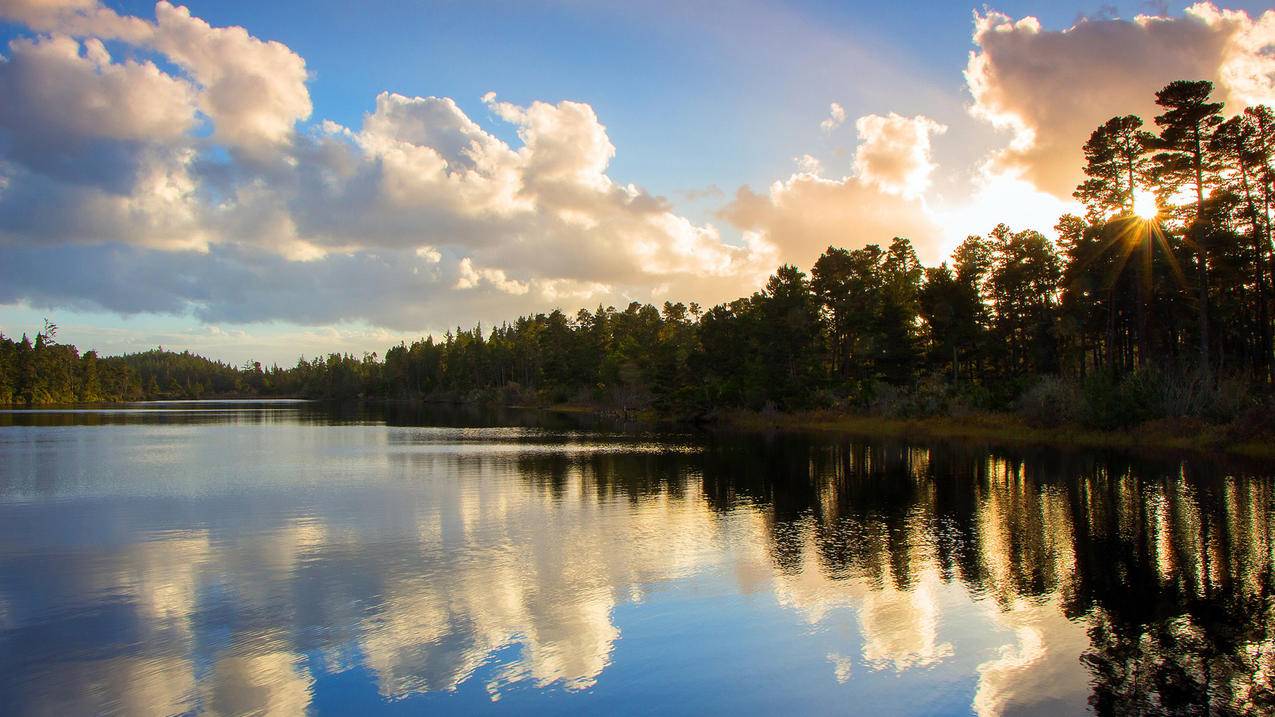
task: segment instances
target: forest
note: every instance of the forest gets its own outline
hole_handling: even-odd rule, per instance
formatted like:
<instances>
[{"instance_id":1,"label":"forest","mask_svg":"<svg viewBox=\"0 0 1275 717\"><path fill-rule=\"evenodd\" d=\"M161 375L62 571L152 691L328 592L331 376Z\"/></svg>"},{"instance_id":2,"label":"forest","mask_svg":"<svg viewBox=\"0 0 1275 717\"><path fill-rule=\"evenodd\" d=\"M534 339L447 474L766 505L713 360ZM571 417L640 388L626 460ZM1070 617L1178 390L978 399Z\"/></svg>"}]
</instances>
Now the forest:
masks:
<instances>
[{"instance_id":1,"label":"forest","mask_svg":"<svg viewBox=\"0 0 1275 717\"><path fill-rule=\"evenodd\" d=\"M999 225L984 236L970 236L939 266L923 267L906 237L853 249L829 247L807 271L781 265L758 292L711 308L673 302L525 316L486 330L478 326L391 347L382 355L331 354L284 368L253 363L237 367L193 355L159 350L105 358L56 342L56 326L48 323L33 339L0 337L0 403L28 404L231 396L489 401L523 405L569 403L677 419L711 419L726 410L792 411L820 409L899 417L1014 411L1035 425L1078 424L1107 430L1175 416L1217 422L1270 420L1275 264L1270 225L1275 179L1275 114L1268 106L1251 107L1227 119L1208 81L1174 81L1155 94L1160 113L1149 123L1134 115L1115 116L1096 128L1082 148L1085 178L1074 193L1086 212L1058 219L1056 243L1038 231Z\"/></svg>"}]
</instances>

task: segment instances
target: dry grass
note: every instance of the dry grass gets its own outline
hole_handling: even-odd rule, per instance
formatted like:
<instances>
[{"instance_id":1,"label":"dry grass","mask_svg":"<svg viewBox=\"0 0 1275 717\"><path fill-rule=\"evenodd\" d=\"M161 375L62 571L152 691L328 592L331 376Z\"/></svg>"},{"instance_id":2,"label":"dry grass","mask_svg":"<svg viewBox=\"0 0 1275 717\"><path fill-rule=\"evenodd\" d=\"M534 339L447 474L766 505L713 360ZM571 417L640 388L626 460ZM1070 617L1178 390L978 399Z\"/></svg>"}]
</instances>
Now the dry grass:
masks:
<instances>
[{"instance_id":1,"label":"dry grass","mask_svg":"<svg viewBox=\"0 0 1275 717\"><path fill-rule=\"evenodd\" d=\"M980 413L959 417L937 417L910 419L896 419L821 411L767 414L741 411L725 414L723 422L727 426L751 429L831 431L871 436L976 439L1002 443L1018 443L1103 448L1162 448L1203 452L1225 452L1263 458L1275 458L1275 436L1237 438L1236 426L1207 424L1196 419L1166 419L1148 422L1131 429L1103 431L1068 425L1052 428L1032 427L1013 414Z\"/></svg>"}]
</instances>

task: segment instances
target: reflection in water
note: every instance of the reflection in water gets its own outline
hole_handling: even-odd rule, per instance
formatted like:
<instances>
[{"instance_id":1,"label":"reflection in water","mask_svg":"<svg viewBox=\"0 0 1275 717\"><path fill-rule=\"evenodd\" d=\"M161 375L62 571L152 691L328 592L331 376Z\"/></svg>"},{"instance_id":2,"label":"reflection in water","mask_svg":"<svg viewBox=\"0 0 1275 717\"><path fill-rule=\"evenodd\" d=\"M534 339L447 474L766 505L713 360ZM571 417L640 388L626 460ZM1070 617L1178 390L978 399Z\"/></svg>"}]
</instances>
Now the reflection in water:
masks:
<instances>
[{"instance_id":1,"label":"reflection in water","mask_svg":"<svg viewBox=\"0 0 1275 717\"><path fill-rule=\"evenodd\" d=\"M1258 713L1272 711L1272 483L1246 466L1088 454L775 436L639 436L587 430L569 419L546 430L531 422L453 417L416 429L409 415L326 415L296 405L137 420L12 419L0 437L0 703L29 714L119 714L351 712L433 698L438 709L472 710L471 685L493 706L692 712L729 703L751 711L797 701L804 711L836 711L850 694L888 712L1020 714Z\"/></svg>"}]
</instances>

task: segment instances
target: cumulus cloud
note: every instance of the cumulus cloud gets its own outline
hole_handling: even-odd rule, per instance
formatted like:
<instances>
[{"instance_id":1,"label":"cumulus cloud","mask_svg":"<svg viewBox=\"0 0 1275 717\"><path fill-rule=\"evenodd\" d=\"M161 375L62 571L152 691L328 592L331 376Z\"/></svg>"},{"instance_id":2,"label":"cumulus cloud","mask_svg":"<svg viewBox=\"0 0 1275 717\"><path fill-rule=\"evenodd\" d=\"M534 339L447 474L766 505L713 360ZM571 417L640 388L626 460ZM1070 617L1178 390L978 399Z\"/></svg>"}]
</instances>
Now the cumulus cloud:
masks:
<instances>
[{"instance_id":1,"label":"cumulus cloud","mask_svg":"<svg viewBox=\"0 0 1275 717\"><path fill-rule=\"evenodd\" d=\"M230 148L258 153L289 140L296 122L309 116L311 108L304 60L282 43L258 40L241 27L215 28L193 15L186 9L162 1L156 4L156 22L150 41L151 45L185 70L200 85L199 108L212 122L215 139Z\"/></svg>"},{"instance_id":2,"label":"cumulus cloud","mask_svg":"<svg viewBox=\"0 0 1275 717\"><path fill-rule=\"evenodd\" d=\"M59 32L78 36L93 35L137 43L142 41L149 36L151 29L148 23L140 18L119 15L112 9L102 6L99 0L4 0L0 5L0 17L22 24L38 32Z\"/></svg>"},{"instance_id":3,"label":"cumulus cloud","mask_svg":"<svg viewBox=\"0 0 1275 717\"><path fill-rule=\"evenodd\" d=\"M786 180L774 183L766 194L758 193L744 186L722 212L722 217L734 225L779 248L781 260L807 266L828 246L858 247L871 243L886 244L895 236L910 237L918 246L918 251L931 260L937 258L940 229L919 201L884 192L855 176L831 179L798 173Z\"/></svg>"},{"instance_id":4,"label":"cumulus cloud","mask_svg":"<svg viewBox=\"0 0 1275 717\"><path fill-rule=\"evenodd\" d=\"M919 196L929 187L931 174L937 166L931 161L931 136L946 133L947 127L924 116L905 117L891 112L888 116L868 115L857 119L856 126L860 141L855 153L854 168L859 177L887 192L907 196Z\"/></svg>"},{"instance_id":5,"label":"cumulus cloud","mask_svg":"<svg viewBox=\"0 0 1275 717\"><path fill-rule=\"evenodd\" d=\"M183 80L169 76L149 62L113 62L103 43L93 38L81 43L67 36L57 35L31 40L18 37L8 45L8 57L0 60L0 144L0 176L4 177L0 206L23 200L0 218L0 234L12 226L12 220L27 221L52 229L82 219L137 209L145 202L162 214L181 201L186 160L186 135L196 124L193 88ZM21 207L41 206L57 193L74 206L79 216L38 217ZM31 197L33 185L44 185L39 193ZM152 232L140 232L143 242L152 238Z\"/></svg>"},{"instance_id":6,"label":"cumulus cloud","mask_svg":"<svg viewBox=\"0 0 1275 717\"><path fill-rule=\"evenodd\" d=\"M114 64L102 41L93 38L81 43L69 37L60 35L31 40L19 38L10 43L8 60L0 64L0 91L6 100L0 107L0 125L40 144L41 153L53 150L55 144L74 144L85 138L96 137L118 140L167 142L183 136L194 125L194 90L188 83L161 72L153 63L129 61Z\"/></svg>"},{"instance_id":7,"label":"cumulus cloud","mask_svg":"<svg viewBox=\"0 0 1275 717\"><path fill-rule=\"evenodd\" d=\"M461 260L458 266L458 278L455 285L456 289L468 289L473 288L484 282L503 292L515 295L522 295L527 293L529 288L526 283L510 280L503 270L487 268L475 268L470 258L466 257Z\"/></svg>"},{"instance_id":8,"label":"cumulus cloud","mask_svg":"<svg viewBox=\"0 0 1275 717\"><path fill-rule=\"evenodd\" d=\"M349 321L406 331L497 319L528 311L669 298L713 302L748 293L782 260L807 265L828 245L855 246L907 235L927 262L945 257L951 227L983 221L987 202L974 214L931 211L926 196L936 169L930 146L946 127L928 116L866 115L854 123L859 137L850 174L837 179L810 154L797 158L797 173L759 192L744 186L716 213L728 226L689 219L664 199L610 175L617 148L591 104L571 100L512 103L491 92L481 97L487 116L473 119L451 98L380 92L361 119L345 125L312 116L305 60L286 46L235 27L217 27L163 0L152 18L124 16L92 0L0 0L0 17L25 27L0 62L0 301L134 313L159 311L228 323L277 319L309 324ZM1257 19L1199 4L1178 19L1085 20L1063 34L990 12L977 16L975 52L967 69L976 115L1012 131L1012 145L995 157L983 186L992 205L1010 183L1036 207L1056 207L1035 189L1070 193L1079 162L1077 148L1093 125L1113 112L1142 111L1160 82L1210 69L1232 104L1270 96L1267 56L1275 12ZM829 132L848 121L845 108L833 102L822 128ZM509 142L489 123L505 123L518 138ZM1092 78L1092 69L1109 65L1128 70ZM1121 104L1136 94L1144 105Z\"/></svg>"},{"instance_id":9,"label":"cumulus cloud","mask_svg":"<svg viewBox=\"0 0 1275 717\"><path fill-rule=\"evenodd\" d=\"M0 15L49 36L14 40L0 69L0 90L15 100L0 107L0 250L4 255L0 301L136 312L190 313L206 321L289 320L305 323L354 320L402 329L495 318L565 302L659 300L664 293L705 302L746 292L772 270L779 252L760 235L730 242L713 226L694 222L674 212L667 201L607 174L616 149L591 105L572 101L513 104L489 93L482 98L497 120L513 124L519 141L510 144L482 128L451 99L382 92L357 128L322 120L306 126L311 110L304 59L284 45L254 37L242 28L215 27L180 7L159 1L153 21L120 15L90 0L0 3ZM162 57L169 64L110 58L104 39Z\"/></svg>"},{"instance_id":10,"label":"cumulus cloud","mask_svg":"<svg viewBox=\"0 0 1275 717\"><path fill-rule=\"evenodd\" d=\"M155 5L155 22L119 15L96 0L8 0L0 5L0 16L27 25L31 29L99 40L116 40L161 53L184 71L200 90L197 96L199 109L212 122L215 139L230 149L259 154L290 139L295 123L308 117L311 110L304 60L282 43L258 40L241 27L215 28L203 20L192 16L187 9L162 0Z\"/></svg>"},{"instance_id":11,"label":"cumulus cloud","mask_svg":"<svg viewBox=\"0 0 1275 717\"><path fill-rule=\"evenodd\" d=\"M818 175L822 173L822 164L820 160L809 154L804 154L793 159L800 174Z\"/></svg>"},{"instance_id":12,"label":"cumulus cloud","mask_svg":"<svg viewBox=\"0 0 1275 717\"><path fill-rule=\"evenodd\" d=\"M774 182L764 195L744 186L720 213L722 218L761 241L775 246L782 260L808 266L826 246L862 246L869 243L888 243L895 235L911 238L924 258L932 260L941 258L942 231L920 197L936 165L930 159L930 135L941 133L947 128L923 116L907 118L893 113L887 117L869 115L856 120L859 139L854 162L854 173L836 180L820 176L822 168L817 160L809 155L797 158L798 172L785 180Z\"/></svg>"},{"instance_id":13,"label":"cumulus cloud","mask_svg":"<svg viewBox=\"0 0 1275 717\"><path fill-rule=\"evenodd\" d=\"M82 42L62 34L33 39L19 38L9 43L7 56L0 61L0 139L0 244L117 241L164 248L204 248L209 240L191 166L196 156L189 133L197 127L196 88L184 79L167 74L150 62L113 60L102 41L90 37Z\"/></svg>"},{"instance_id":14,"label":"cumulus cloud","mask_svg":"<svg viewBox=\"0 0 1275 717\"><path fill-rule=\"evenodd\" d=\"M842 105L833 101L830 105L830 115L820 123L820 128L826 133L830 133L842 125L845 121L846 117L846 113Z\"/></svg>"},{"instance_id":15,"label":"cumulus cloud","mask_svg":"<svg viewBox=\"0 0 1275 717\"><path fill-rule=\"evenodd\" d=\"M1131 20L1083 18L1065 31L1046 30L1034 16L1017 20L998 12L975 13L973 40L978 49L971 52L964 76L974 101L970 112L1011 134L1008 146L990 158L987 172L1016 175L1059 197L1069 197L1080 179L1082 160L1079 149L1095 126L1113 115L1135 113L1150 123L1155 114L1154 92L1176 79L1212 79L1231 113L1251 104L1275 101L1275 58L1268 49L1275 40L1275 11L1267 11L1255 20L1241 11L1220 10L1208 2L1190 6L1181 17L1139 16Z\"/></svg>"}]
</instances>

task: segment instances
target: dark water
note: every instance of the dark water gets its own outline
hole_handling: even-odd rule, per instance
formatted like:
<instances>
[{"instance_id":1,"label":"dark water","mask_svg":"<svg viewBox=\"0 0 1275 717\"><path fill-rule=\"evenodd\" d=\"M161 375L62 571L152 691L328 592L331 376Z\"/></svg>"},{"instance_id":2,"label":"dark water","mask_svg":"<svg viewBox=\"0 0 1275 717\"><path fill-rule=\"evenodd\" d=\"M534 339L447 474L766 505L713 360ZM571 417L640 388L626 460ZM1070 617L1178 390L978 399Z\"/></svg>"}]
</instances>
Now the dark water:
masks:
<instances>
[{"instance_id":1,"label":"dark water","mask_svg":"<svg viewBox=\"0 0 1275 717\"><path fill-rule=\"evenodd\" d=\"M430 713L889 714L1262 713L1275 709L1275 640L1272 636L1272 470L1259 463L797 436L628 433L570 416L330 409L307 404L208 404L135 405L111 411L0 414L0 712L7 714L327 714Z\"/></svg>"}]
</instances>

